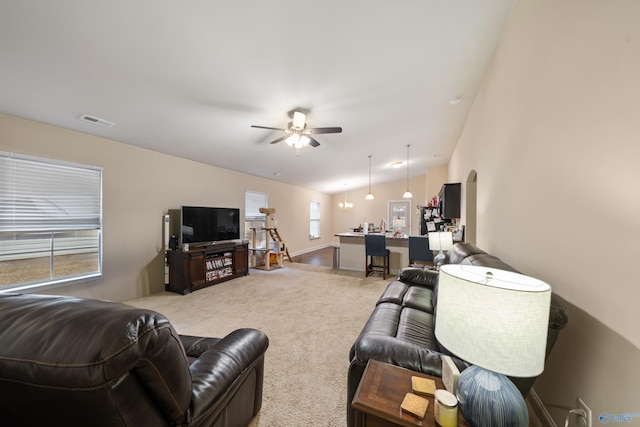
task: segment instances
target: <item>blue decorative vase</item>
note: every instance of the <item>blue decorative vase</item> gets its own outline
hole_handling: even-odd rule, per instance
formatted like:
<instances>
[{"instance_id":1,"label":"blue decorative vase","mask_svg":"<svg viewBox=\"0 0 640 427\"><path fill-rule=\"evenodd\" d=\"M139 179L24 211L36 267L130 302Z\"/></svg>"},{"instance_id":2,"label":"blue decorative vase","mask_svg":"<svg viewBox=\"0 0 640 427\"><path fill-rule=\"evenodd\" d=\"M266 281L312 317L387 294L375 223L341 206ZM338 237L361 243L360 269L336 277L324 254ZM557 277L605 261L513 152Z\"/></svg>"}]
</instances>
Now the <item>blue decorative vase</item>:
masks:
<instances>
[{"instance_id":1,"label":"blue decorative vase","mask_svg":"<svg viewBox=\"0 0 640 427\"><path fill-rule=\"evenodd\" d=\"M446 261L446 256L442 250L440 250L438 254L434 257L433 262L434 265L437 266L444 264Z\"/></svg>"},{"instance_id":2,"label":"blue decorative vase","mask_svg":"<svg viewBox=\"0 0 640 427\"><path fill-rule=\"evenodd\" d=\"M474 427L528 427L529 423L528 413L525 401L519 390L506 376L473 365L461 372L457 385L457 395L461 412L465 419Z\"/></svg>"}]
</instances>

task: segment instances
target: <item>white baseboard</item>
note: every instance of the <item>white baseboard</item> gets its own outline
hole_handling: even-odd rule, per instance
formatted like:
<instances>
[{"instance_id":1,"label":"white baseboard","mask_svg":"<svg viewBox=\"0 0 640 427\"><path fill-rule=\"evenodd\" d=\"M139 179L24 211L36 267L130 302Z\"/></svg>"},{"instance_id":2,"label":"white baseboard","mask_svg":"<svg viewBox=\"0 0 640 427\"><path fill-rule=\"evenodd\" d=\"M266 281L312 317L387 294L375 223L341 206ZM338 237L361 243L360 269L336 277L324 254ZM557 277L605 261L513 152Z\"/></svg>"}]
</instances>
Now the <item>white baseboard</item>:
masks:
<instances>
[{"instance_id":1,"label":"white baseboard","mask_svg":"<svg viewBox=\"0 0 640 427\"><path fill-rule=\"evenodd\" d=\"M306 249L294 252L291 252L290 254L292 258L298 256L311 252L312 252L330 247L332 247L332 244L328 243L330 244L326 244Z\"/></svg>"},{"instance_id":2,"label":"white baseboard","mask_svg":"<svg viewBox=\"0 0 640 427\"><path fill-rule=\"evenodd\" d=\"M527 398L537 417L545 427L558 427L554 421L546 409L544 405L537 394L533 388L532 388L528 394Z\"/></svg>"}]
</instances>

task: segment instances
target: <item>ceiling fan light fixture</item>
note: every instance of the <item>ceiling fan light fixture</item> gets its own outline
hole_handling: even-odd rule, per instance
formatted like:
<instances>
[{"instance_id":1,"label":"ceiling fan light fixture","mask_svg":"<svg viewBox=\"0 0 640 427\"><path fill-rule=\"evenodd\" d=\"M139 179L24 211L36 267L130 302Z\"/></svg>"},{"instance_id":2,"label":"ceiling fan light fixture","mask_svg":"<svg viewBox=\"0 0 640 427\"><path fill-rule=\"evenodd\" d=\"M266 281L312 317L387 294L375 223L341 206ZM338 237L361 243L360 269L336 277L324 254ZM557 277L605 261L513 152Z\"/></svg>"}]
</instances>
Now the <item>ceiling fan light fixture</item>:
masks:
<instances>
[{"instance_id":1,"label":"ceiling fan light fixture","mask_svg":"<svg viewBox=\"0 0 640 427\"><path fill-rule=\"evenodd\" d=\"M299 138L295 146L297 147L295 148L300 148L304 147L308 145L310 141L310 138L304 135L300 137Z\"/></svg>"},{"instance_id":2,"label":"ceiling fan light fixture","mask_svg":"<svg viewBox=\"0 0 640 427\"><path fill-rule=\"evenodd\" d=\"M305 126L305 114L296 111L293 114L292 126L297 129L303 129Z\"/></svg>"},{"instance_id":3,"label":"ceiling fan light fixture","mask_svg":"<svg viewBox=\"0 0 640 427\"><path fill-rule=\"evenodd\" d=\"M299 143L300 137L299 135L294 133L292 135L285 139L285 142L291 147L295 146L297 147Z\"/></svg>"},{"instance_id":4,"label":"ceiling fan light fixture","mask_svg":"<svg viewBox=\"0 0 640 427\"><path fill-rule=\"evenodd\" d=\"M251 125L252 128L256 128L277 131L281 131L287 134L270 142L270 144L275 144L281 141L285 141L289 147L295 147L297 157L300 153L300 150L308 145L316 148L321 144L311 135L320 134L342 133L342 127L328 127L308 128L306 122L306 114L294 110L292 117L292 121L289 123L287 128L279 128L267 126Z\"/></svg>"}]
</instances>

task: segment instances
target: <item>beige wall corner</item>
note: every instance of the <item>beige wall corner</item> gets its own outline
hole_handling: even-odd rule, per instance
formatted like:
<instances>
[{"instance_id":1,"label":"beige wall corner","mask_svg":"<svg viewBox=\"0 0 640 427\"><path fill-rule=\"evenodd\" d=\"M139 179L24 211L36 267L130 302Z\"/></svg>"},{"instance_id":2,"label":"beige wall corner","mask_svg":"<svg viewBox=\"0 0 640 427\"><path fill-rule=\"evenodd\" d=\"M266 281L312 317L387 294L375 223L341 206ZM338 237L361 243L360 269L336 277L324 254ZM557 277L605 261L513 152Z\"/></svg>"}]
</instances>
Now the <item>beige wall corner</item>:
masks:
<instances>
[{"instance_id":1,"label":"beige wall corner","mask_svg":"<svg viewBox=\"0 0 640 427\"><path fill-rule=\"evenodd\" d=\"M577 397L583 397L595 412L640 412L630 396L639 396L640 373L636 369L640 339L636 313L640 294L636 269L640 203L633 190L640 179L638 136L640 132L640 85L636 82L640 71L640 44L639 5L634 1L604 2L583 1L519 0L516 4L489 71L480 89L449 166L449 180L464 182L471 171L477 171L477 244L527 274L546 281L570 304L569 327L562 333L536 389L544 403L553 408L573 408ZM565 424L561 409L554 414L558 425Z\"/></svg>"}]
</instances>

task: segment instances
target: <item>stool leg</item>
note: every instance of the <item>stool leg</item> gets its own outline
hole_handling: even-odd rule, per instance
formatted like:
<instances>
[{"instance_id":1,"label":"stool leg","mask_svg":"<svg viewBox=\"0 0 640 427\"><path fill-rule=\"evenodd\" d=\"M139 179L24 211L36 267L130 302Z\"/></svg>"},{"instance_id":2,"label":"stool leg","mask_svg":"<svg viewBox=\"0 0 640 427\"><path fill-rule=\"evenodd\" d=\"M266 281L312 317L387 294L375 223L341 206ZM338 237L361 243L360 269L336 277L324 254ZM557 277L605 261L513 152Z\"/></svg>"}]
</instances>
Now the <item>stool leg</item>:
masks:
<instances>
[{"instance_id":1,"label":"stool leg","mask_svg":"<svg viewBox=\"0 0 640 427\"><path fill-rule=\"evenodd\" d=\"M369 265L369 258L366 254L365 256L365 277L369 277L368 276L370 272Z\"/></svg>"}]
</instances>

